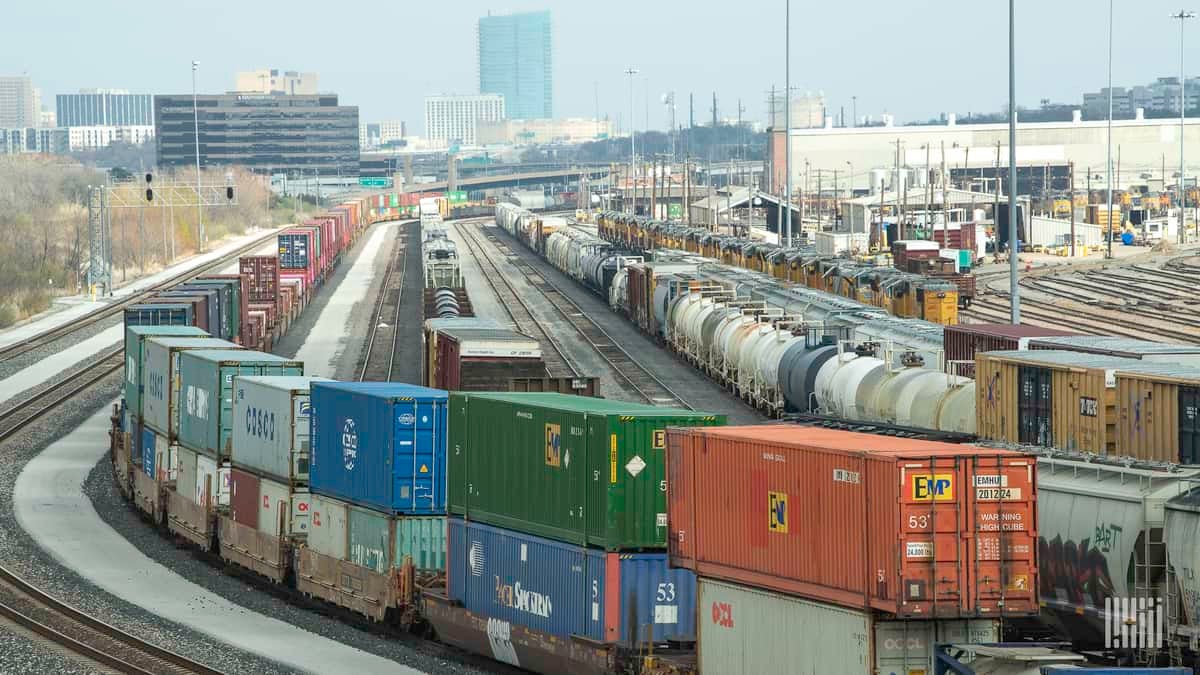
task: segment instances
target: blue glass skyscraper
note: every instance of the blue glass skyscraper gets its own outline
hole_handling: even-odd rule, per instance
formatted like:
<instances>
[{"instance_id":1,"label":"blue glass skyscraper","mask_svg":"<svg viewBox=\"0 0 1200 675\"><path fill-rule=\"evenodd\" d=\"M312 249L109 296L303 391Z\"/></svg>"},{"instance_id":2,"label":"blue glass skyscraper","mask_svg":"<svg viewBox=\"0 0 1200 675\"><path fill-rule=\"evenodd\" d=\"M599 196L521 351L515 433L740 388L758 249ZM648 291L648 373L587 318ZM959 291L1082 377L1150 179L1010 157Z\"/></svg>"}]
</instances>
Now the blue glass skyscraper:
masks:
<instances>
[{"instance_id":1,"label":"blue glass skyscraper","mask_svg":"<svg viewBox=\"0 0 1200 675\"><path fill-rule=\"evenodd\" d=\"M552 102L552 65L550 11L481 17L478 24L479 89L482 94L500 94L504 96L506 117L510 119L540 119L553 117Z\"/></svg>"}]
</instances>

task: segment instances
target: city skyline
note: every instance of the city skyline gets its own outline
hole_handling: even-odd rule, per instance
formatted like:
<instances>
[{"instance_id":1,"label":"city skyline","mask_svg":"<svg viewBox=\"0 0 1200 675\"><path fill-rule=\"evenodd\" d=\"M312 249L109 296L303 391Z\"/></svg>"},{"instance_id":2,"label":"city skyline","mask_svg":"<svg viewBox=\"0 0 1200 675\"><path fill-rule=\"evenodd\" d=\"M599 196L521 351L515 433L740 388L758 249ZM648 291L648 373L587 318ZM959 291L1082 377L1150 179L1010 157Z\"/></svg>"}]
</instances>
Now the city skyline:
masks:
<instances>
[{"instance_id":1,"label":"city skyline","mask_svg":"<svg viewBox=\"0 0 1200 675\"><path fill-rule=\"evenodd\" d=\"M363 120L406 119L416 134L425 95L443 91L476 92L479 77L474 36L479 19L495 8L475 0L457 3L454 12L425 6L379 8L377 22L424 26L407 33L405 50L398 56L389 44L362 41L352 50L310 50L324 32L320 3L298 0L295 11L283 16L263 5L237 5L242 20L231 25L219 11L191 12L185 7L149 12L136 3L86 17L96 30L79 31L75 48L97 54L88 60L67 59L41 48L47 36L33 30L9 37L12 53L24 55L3 68L11 75L28 74L42 93L43 106L56 95L90 87L118 86L139 94L190 90L191 59L199 60L198 87L204 93L222 93L233 88L235 72L273 64L321 75L321 88L362 109ZM696 120L709 119L712 91L717 90L720 117L735 117L739 98L749 119L766 119L768 89L783 86L782 5L756 0L739 7L739 16L765 18L741 28L720 9L697 7L684 18L673 7L616 0L611 12L591 13L568 3L518 2L506 8L514 12L550 10L554 35L554 116L558 117L608 117L627 129L630 105L625 67L636 66L634 116L637 127L664 128L667 115L659 96L672 89L677 95L677 120L687 123L687 93L696 94ZM868 23L857 6L813 6L794 13L792 31L792 86L824 94L831 116L849 115L855 96L859 116L893 113L899 123L931 118L945 112L996 112L1006 103L1006 7L926 0L901 6L879 4ZM1029 8L1018 5L1017 103L1033 108L1042 99L1073 101L1104 86L1107 18L1080 0ZM1166 39L1134 42L1119 39L1114 43L1113 83L1129 86L1176 74L1179 59L1178 24L1168 18L1174 6L1155 0L1114 8L1118 34L1164 35ZM15 24L38 26L35 8L19 5L9 9ZM113 43L102 36L117 28L136 31L141 39ZM894 26L920 15L922 32L895 35ZM186 10L194 29L183 34L166 30ZM816 30L820 25L854 27L855 40L847 46L843 30ZM255 40L244 40L245 26L272 26ZM1200 47L1189 47L1189 63L1200 63ZM621 50L601 48L613 39ZM438 54L438 59L420 59L419 54Z\"/></svg>"}]
</instances>

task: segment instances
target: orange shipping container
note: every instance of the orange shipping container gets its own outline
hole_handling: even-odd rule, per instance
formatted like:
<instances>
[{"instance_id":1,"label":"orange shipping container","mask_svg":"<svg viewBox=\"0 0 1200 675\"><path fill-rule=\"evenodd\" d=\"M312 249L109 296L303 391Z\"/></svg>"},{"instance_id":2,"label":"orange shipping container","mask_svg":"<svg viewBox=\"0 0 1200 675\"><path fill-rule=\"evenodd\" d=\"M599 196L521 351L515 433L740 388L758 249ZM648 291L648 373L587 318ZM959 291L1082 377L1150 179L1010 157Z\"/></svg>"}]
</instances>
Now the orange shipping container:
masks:
<instances>
[{"instance_id":1,"label":"orange shipping container","mask_svg":"<svg viewBox=\"0 0 1200 675\"><path fill-rule=\"evenodd\" d=\"M669 544L672 563L698 574L854 608L872 609L901 618L1012 617L1038 613L1035 458L1010 451L786 425L670 430L668 434L668 503Z\"/></svg>"}]
</instances>

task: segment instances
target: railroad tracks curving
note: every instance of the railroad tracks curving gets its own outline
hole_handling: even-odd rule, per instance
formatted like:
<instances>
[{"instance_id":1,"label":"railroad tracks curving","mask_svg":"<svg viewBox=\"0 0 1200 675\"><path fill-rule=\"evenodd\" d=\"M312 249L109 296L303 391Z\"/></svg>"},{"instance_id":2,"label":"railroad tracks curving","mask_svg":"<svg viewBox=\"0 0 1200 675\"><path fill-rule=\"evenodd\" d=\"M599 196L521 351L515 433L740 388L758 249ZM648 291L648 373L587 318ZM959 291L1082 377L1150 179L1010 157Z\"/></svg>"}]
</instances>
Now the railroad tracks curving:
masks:
<instances>
[{"instance_id":1,"label":"railroad tracks curving","mask_svg":"<svg viewBox=\"0 0 1200 675\"><path fill-rule=\"evenodd\" d=\"M135 293L124 299L104 306L68 323L49 329L22 341L0 348L0 364L39 347L48 345L62 338L120 313L127 307L141 302L157 293L205 274L211 273L226 266L240 257L261 248L269 239L277 235L273 230L269 235L264 236L214 260L174 276L140 292Z\"/></svg>"},{"instance_id":2,"label":"railroad tracks curving","mask_svg":"<svg viewBox=\"0 0 1200 675\"><path fill-rule=\"evenodd\" d=\"M651 404L691 409L690 405L626 351L586 312L556 285L515 254L492 234L482 234L477 226L465 225L459 228L478 259L486 258L486 264L495 274L485 274L494 287L492 276L502 279L523 307L525 303L508 278L500 274L487 248L492 248L505 257L548 302L563 323L572 327L604 361L623 388ZM536 329L543 334L547 334L539 324Z\"/></svg>"},{"instance_id":3,"label":"railroad tracks curving","mask_svg":"<svg viewBox=\"0 0 1200 675\"><path fill-rule=\"evenodd\" d=\"M217 675L221 672L184 656L145 641L91 616L66 603L54 598L6 568L0 567L0 615L73 653L124 673L169 673Z\"/></svg>"}]
</instances>

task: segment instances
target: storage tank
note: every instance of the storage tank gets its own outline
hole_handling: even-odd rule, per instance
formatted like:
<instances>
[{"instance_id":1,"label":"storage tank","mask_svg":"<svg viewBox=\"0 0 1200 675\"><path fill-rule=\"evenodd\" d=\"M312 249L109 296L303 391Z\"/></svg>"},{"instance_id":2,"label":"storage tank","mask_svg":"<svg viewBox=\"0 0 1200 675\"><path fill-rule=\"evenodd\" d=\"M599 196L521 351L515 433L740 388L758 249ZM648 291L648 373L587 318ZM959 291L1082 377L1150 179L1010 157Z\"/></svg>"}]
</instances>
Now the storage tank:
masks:
<instances>
[{"instance_id":1,"label":"storage tank","mask_svg":"<svg viewBox=\"0 0 1200 675\"><path fill-rule=\"evenodd\" d=\"M817 375L826 362L837 354L837 346L830 344L811 346L803 342L791 345L781 358L778 373L778 385L790 410L807 413L815 404L813 397L815 393Z\"/></svg>"}]
</instances>

